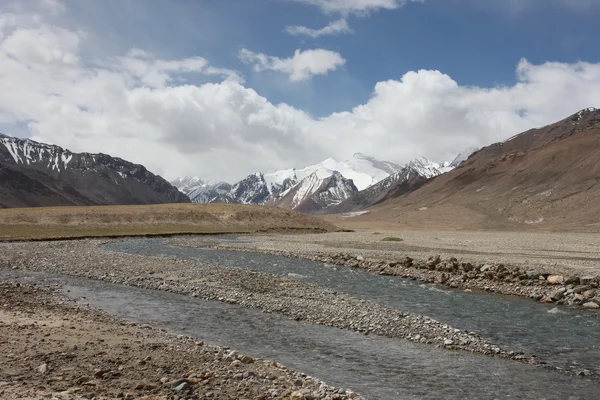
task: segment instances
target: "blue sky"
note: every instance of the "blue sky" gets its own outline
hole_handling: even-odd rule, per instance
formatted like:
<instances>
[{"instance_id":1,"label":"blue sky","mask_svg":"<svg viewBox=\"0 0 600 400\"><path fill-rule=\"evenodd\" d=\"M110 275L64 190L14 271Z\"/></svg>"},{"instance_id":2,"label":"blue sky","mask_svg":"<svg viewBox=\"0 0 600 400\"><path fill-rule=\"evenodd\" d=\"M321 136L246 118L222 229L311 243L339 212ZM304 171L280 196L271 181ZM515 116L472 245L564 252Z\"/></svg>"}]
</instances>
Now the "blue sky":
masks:
<instances>
[{"instance_id":1,"label":"blue sky","mask_svg":"<svg viewBox=\"0 0 600 400\"><path fill-rule=\"evenodd\" d=\"M536 126L554 122L584 107L600 107L600 52L596 51L600 28L600 0L102 0L4 0L0 2L0 129L5 133L55 143L76 151L104 152L142 163L164 176L195 175L232 181L252 172L304 166L328 158L345 159L358 151L402 164L422 155L441 163L468 147L481 147Z\"/></svg>"},{"instance_id":2,"label":"blue sky","mask_svg":"<svg viewBox=\"0 0 600 400\"><path fill-rule=\"evenodd\" d=\"M600 54L593 42L600 34L600 6L592 1L590 7L570 7L567 1L528 1L531 5L517 11L506 1L433 0L413 3L391 10L372 11L365 15L350 15L345 18L355 33L315 38L299 37L282 33L287 25L301 25L317 28L325 26L339 15L321 13L316 6L288 0L226 0L222 1L162 0L106 0L102 2L78 1L69 3L71 22L82 29L95 31L104 48L125 51L131 47L141 47L167 58L181 58L196 54L207 58L214 64L240 70L246 75L248 84L276 103L282 101L307 110L317 117L343 110L365 101L371 93L376 82L389 79L397 79L407 71L432 68L449 75L461 85L493 86L515 84L515 67L522 57L536 64L552 61L572 63L580 60L600 62ZM289 84L284 77L252 73L251 68L237 60L237 52L242 47L274 56L287 57L296 49L323 48L340 52L347 61L343 69L307 82Z\"/></svg>"}]
</instances>

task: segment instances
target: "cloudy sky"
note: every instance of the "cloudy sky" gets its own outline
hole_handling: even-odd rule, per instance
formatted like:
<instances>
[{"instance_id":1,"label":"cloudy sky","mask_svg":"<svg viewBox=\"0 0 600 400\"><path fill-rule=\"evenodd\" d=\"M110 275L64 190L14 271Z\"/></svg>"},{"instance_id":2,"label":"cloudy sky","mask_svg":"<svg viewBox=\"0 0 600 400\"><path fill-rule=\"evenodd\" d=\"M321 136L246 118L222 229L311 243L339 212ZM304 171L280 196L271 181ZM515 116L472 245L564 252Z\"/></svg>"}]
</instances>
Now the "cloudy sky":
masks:
<instances>
[{"instance_id":1,"label":"cloudy sky","mask_svg":"<svg viewBox=\"0 0 600 400\"><path fill-rule=\"evenodd\" d=\"M460 150L504 140L526 129L554 122L586 107L600 107L600 55L598 51L600 0L95 0L0 0L0 133L57 144L75 151L102 152L143 164L169 180L185 174L234 181L252 172L304 166L331 157L342 160L359 151L381 159L402 163L422 155L438 162L452 159Z\"/></svg>"}]
</instances>

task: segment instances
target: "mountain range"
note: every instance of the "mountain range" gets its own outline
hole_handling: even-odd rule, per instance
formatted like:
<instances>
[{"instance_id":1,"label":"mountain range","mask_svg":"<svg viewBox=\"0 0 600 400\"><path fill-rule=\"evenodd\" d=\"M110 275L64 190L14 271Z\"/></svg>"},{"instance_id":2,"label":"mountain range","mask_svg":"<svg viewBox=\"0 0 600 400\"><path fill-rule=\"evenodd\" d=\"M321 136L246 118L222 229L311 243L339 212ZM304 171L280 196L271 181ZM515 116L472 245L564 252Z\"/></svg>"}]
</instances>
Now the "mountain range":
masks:
<instances>
[{"instance_id":1,"label":"mountain range","mask_svg":"<svg viewBox=\"0 0 600 400\"><path fill-rule=\"evenodd\" d=\"M388 192L415 180L422 182L449 171L461 162L476 149L467 149L453 161L442 164L435 163L423 158L414 160L405 165L399 165L388 161L384 161L359 153L354 154L350 159L340 162L330 158L320 163L297 169L286 169L264 174L259 172L253 174L232 185L225 182L214 183L197 177L178 178L171 183L190 198L194 202L216 202L250 204L264 204L312 213L321 213L347 211L376 204L387 196Z\"/></svg>"},{"instance_id":2,"label":"mountain range","mask_svg":"<svg viewBox=\"0 0 600 400\"><path fill-rule=\"evenodd\" d=\"M423 158L413 160L402 166L358 153L342 162L331 159L299 169L288 169L267 173L253 173L236 183L208 182L196 177L178 179L171 184L140 165L103 154L75 153L57 146L0 135L0 207L166 203L195 201L269 205L312 213L335 214L327 219L349 228L364 226L465 229L565 229L586 231L600 229L600 110L587 108L553 124L527 131L481 149L467 149L450 162L438 164Z\"/></svg>"},{"instance_id":3,"label":"mountain range","mask_svg":"<svg viewBox=\"0 0 600 400\"><path fill-rule=\"evenodd\" d=\"M41 143L28 139L21 139L0 134L0 207L18 207L80 205L143 204L189 202L189 198L180 192L168 182L159 176L152 174L143 166L103 154L74 153L58 146Z\"/></svg>"}]
</instances>

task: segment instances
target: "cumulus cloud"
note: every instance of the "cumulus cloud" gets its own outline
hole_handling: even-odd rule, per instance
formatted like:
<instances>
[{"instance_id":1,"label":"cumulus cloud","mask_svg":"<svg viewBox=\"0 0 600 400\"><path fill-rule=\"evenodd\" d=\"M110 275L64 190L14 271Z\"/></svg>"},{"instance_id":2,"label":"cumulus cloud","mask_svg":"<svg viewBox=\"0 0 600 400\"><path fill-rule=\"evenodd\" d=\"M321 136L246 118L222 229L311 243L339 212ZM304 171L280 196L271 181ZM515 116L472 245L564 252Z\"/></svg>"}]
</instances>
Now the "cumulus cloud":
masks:
<instances>
[{"instance_id":1,"label":"cumulus cloud","mask_svg":"<svg viewBox=\"0 0 600 400\"><path fill-rule=\"evenodd\" d=\"M244 48L238 52L238 57L242 62L253 65L253 69L258 72L269 70L283 73L288 75L290 80L294 82L306 80L315 75L326 75L328 72L333 71L344 65L346 61L339 53L323 49L300 50L296 50L293 56L288 58L281 58L253 52Z\"/></svg>"},{"instance_id":2,"label":"cumulus cloud","mask_svg":"<svg viewBox=\"0 0 600 400\"><path fill-rule=\"evenodd\" d=\"M317 38L321 36L332 35L350 34L354 32L350 27L345 19L340 19L330 23L324 27L319 29L314 29L303 26L295 25L291 26L287 26L284 31L289 34L295 36L307 36L313 38Z\"/></svg>"},{"instance_id":3,"label":"cumulus cloud","mask_svg":"<svg viewBox=\"0 0 600 400\"><path fill-rule=\"evenodd\" d=\"M600 107L600 64L582 62L533 64L523 59L516 67L517 84L510 86L486 87L462 86L443 72L430 70L410 71L397 78L377 83L370 98L350 110L317 119L288 104L276 104L245 85L235 72L213 66L205 58L164 59L138 48L99 63L85 57L86 34L52 25L3 15L4 20L13 22L0 24L0 123L26 126L34 140L58 144L75 151L102 152L140 163L167 178L191 174L234 181L254 171L304 166L330 157L345 159L357 151L401 163L422 155L437 161L449 160L466 147L488 145L533 127L548 124L586 107ZM249 52L244 55L260 69L270 69L286 73L298 79L332 70L304 59L298 68L292 62ZM195 85L184 81L185 74L201 74L217 81Z\"/></svg>"},{"instance_id":4,"label":"cumulus cloud","mask_svg":"<svg viewBox=\"0 0 600 400\"><path fill-rule=\"evenodd\" d=\"M352 14L363 15L369 12L384 9L390 10L401 7L410 2L424 2L424 0L295 0L295 1L317 6L325 13L340 13L345 15Z\"/></svg>"}]
</instances>

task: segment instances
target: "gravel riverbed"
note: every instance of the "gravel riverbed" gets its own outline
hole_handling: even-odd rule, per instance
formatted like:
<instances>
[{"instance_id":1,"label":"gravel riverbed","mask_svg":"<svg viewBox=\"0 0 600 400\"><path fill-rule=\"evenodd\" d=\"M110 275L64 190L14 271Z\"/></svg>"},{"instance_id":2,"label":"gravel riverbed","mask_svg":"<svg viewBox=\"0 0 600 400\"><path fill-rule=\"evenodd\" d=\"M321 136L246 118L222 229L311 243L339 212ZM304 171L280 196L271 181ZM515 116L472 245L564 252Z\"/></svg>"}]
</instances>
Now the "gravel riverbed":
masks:
<instances>
[{"instance_id":1,"label":"gravel riverbed","mask_svg":"<svg viewBox=\"0 0 600 400\"><path fill-rule=\"evenodd\" d=\"M266 312L279 313L293 319L344 329L425 343L448 349L481 353L492 356L516 359L526 363L537 364L535 357L501 348L475 333L457 329L427 317L414 315L342 293L338 293L304 282L257 272L164 257L150 257L109 252L99 246L107 241L91 240L83 241L26 243L5 247L0 254L0 267L57 273L158 290L163 290L260 309Z\"/></svg>"},{"instance_id":2,"label":"gravel riverbed","mask_svg":"<svg viewBox=\"0 0 600 400\"><path fill-rule=\"evenodd\" d=\"M215 399L244 399L253 400L276 399L360 399L359 395L349 390L332 387L303 373L291 370L276 362L247 356L230 349L207 344L195 338L180 335L175 336L149 326L120 320L102 312L78 305L50 288L43 288L15 283L0 282L0 343L4 351L0 352L0 398L5 399L136 399L154 400Z\"/></svg>"}]
</instances>

